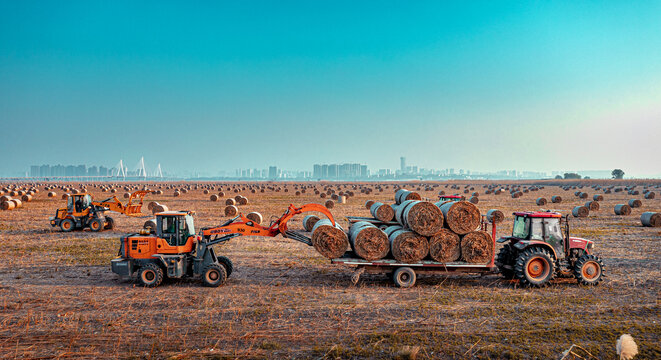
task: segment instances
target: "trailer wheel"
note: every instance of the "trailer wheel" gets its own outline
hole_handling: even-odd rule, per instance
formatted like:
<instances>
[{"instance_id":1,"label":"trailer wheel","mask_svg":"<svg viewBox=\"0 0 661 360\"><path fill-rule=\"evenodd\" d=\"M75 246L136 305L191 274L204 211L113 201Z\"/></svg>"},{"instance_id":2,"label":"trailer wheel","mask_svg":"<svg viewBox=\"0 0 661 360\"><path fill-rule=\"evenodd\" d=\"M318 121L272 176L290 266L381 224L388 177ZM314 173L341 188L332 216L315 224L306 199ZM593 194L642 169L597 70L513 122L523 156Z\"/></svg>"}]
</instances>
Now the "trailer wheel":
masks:
<instances>
[{"instance_id":1,"label":"trailer wheel","mask_svg":"<svg viewBox=\"0 0 661 360\"><path fill-rule=\"evenodd\" d=\"M217 258L219 263L224 266L228 277L231 275L234 269L232 261L227 257L223 256L220 256Z\"/></svg>"},{"instance_id":2,"label":"trailer wheel","mask_svg":"<svg viewBox=\"0 0 661 360\"><path fill-rule=\"evenodd\" d=\"M398 267L393 274L393 281L396 286L404 288L412 287L416 281L416 275L413 269L409 267Z\"/></svg>"},{"instance_id":3,"label":"trailer wheel","mask_svg":"<svg viewBox=\"0 0 661 360\"><path fill-rule=\"evenodd\" d=\"M138 272L138 278L142 284L146 287L156 287L162 283L163 279L163 270L155 264L151 263L140 268Z\"/></svg>"},{"instance_id":4,"label":"trailer wheel","mask_svg":"<svg viewBox=\"0 0 661 360\"><path fill-rule=\"evenodd\" d=\"M203 285L207 287L217 287L225 283L227 277L227 273L224 266L222 266L215 264L213 264L206 267L202 275Z\"/></svg>"},{"instance_id":5,"label":"trailer wheel","mask_svg":"<svg viewBox=\"0 0 661 360\"><path fill-rule=\"evenodd\" d=\"M100 219L95 219L91 221L89 225L91 231L96 232L102 231L104 226L103 221Z\"/></svg>"},{"instance_id":6,"label":"trailer wheel","mask_svg":"<svg viewBox=\"0 0 661 360\"><path fill-rule=\"evenodd\" d=\"M63 232L69 232L73 230L75 226L75 225L72 219L67 219L69 218L62 220L60 223L60 227Z\"/></svg>"}]
</instances>

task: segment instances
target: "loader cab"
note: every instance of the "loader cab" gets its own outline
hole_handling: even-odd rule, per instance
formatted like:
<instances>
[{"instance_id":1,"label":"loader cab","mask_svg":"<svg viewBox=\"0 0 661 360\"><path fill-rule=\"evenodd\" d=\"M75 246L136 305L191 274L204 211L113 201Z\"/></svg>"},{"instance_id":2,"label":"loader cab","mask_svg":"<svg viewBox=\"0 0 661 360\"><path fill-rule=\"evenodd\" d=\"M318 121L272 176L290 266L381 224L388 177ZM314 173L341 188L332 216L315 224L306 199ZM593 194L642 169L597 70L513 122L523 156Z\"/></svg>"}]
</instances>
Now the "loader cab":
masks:
<instances>
[{"instance_id":1,"label":"loader cab","mask_svg":"<svg viewBox=\"0 0 661 360\"><path fill-rule=\"evenodd\" d=\"M67 209L68 213L72 214L75 216L80 216L86 214L86 210L88 210L92 202L91 196L88 194L71 194L67 199Z\"/></svg>"},{"instance_id":2,"label":"loader cab","mask_svg":"<svg viewBox=\"0 0 661 360\"><path fill-rule=\"evenodd\" d=\"M565 253L565 242L560 223L562 215L555 212L515 212L513 215L515 216L513 226L512 237L518 240L541 241L549 244L555 251L558 256Z\"/></svg>"},{"instance_id":3,"label":"loader cab","mask_svg":"<svg viewBox=\"0 0 661 360\"><path fill-rule=\"evenodd\" d=\"M194 222L191 212L179 211L169 211L156 214L157 218L157 227L156 231L158 237L164 239L167 243L169 247L179 247L186 246L190 236L195 234Z\"/></svg>"}]
</instances>

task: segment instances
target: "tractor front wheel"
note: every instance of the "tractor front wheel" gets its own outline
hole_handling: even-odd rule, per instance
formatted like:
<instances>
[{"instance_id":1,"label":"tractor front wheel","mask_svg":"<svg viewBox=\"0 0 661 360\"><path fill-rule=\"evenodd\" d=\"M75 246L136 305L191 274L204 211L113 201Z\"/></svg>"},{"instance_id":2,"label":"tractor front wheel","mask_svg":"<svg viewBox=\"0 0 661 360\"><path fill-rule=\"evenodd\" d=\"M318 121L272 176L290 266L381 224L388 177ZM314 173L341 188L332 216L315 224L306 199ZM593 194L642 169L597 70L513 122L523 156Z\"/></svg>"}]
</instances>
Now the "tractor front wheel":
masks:
<instances>
[{"instance_id":1,"label":"tractor front wheel","mask_svg":"<svg viewBox=\"0 0 661 360\"><path fill-rule=\"evenodd\" d=\"M219 256L217 259L220 264L224 266L228 277L231 275L234 269L234 267L232 261L228 258L224 256Z\"/></svg>"},{"instance_id":2,"label":"tractor front wheel","mask_svg":"<svg viewBox=\"0 0 661 360\"><path fill-rule=\"evenodd\" d=\"M206 267L202 275L203 285L207 287L217 287L221 285L226 281L227 277L227 273L224 266L222 266L215 264L213 264Z\"/></svg>"},{"instance_id":3,"label":"tractor front wheel","mask_svg":"<svg viewBox=\"0 0 661 360\"><path fill-rule=\"evenodd\" d=\"M68 218L63 220L60 223L60 227L63 232L70 232L74 230L75 225L73 220Z\"/></svg>"},{"instance_id":4,"label":"tractor front wheel","mask_svg":"<svg viewBox=\"0 0 661 360\"><path fill-rule=\"evenodd\" d=\"M91 231L96 232L102 231L104 227L104 224L103 220L99 219L95 219L91 221L89 225Z\"/></svg>"},{"instance_id":5,"label":"tractor front wheel","mask_svg":"<svg viewBox=\"0 0 661 360\"><path fill-rule=\"evenodd\" d=\"M597 255L583 255L577 261L574 268L574 275L580 284L594 286L598 284L602 279L604 275L604 265L602 260Z\"/></svg>"},{"instance_id":6,"label":"tractor front wheel","mask_svg":"<svg viewBox=\"0 0 661 360\"><path fill-rule=\"evenodd\" d=\"M515 264L515 277L520 280L521 284L526 287L542 287L547 285L553 278L555 274L555 263L548 251L542 248L528 248L521 253L518 257Z\"/></svg>"},{"instance_id":7,"label":"tractor front wheel","mask_svg":"<svg viewBox=\"0 0 661 360\"><path fill-rule=\"evenodd\" d=\"M162 283L164 275L163 276L163 271L160 267L155 264L147 264L139 269L138 273L138 277L141 283L146 287L157 287Z\"/></svg>"}]
</instances>

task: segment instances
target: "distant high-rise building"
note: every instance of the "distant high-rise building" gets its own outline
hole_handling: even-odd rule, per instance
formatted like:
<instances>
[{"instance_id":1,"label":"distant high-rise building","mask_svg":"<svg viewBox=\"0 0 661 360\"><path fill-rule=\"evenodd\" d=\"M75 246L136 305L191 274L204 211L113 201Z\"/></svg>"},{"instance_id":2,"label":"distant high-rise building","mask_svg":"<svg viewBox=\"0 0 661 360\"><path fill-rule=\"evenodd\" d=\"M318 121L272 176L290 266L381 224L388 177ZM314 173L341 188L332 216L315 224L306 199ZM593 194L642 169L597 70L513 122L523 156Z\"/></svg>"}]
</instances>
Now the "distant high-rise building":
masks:
<instances>
[{"instance_id":1,"label":"distant high-rise building","mask_svg":"<svg viewBox=\"0 0 661 360\"><path fill-rule=\"evenodd\" d=\"M327 177L331 179L337 179L338 177L338 165L336 164L330 164L328 167L328 173Z\"/></svg>"},{"instance_id":2,"label":"distant high-rise building","mask_svg":"<svg viewBox=\"0 0 661 360\"><path fill-rule=\"evenodd\" d=\"M367 168L367 165L360 165L360 172L359 177L362 178L367 178L369 176Z\"/></svg>"},{"instance_id":3,"label":"distant high-rise building","mask_svg":"<svg viewBox=\"0 0 661 360\"><path fill-rule=\"evenodd\" d=\"M40 175L40 167L35 165L34 165L30 167L30 176L33 177L39 177Z\"/></svg>"},{"instance_id":4,"label":"distant high-rise building","mask_svg":"<svg viewBox=\"0 0 661 360\"><path fill-rule=\"evenodd\" d=\"M65 169L65 176L70 177L75 176L76 172L76 167L72 165L67 165Z\"/></svg>"},{"instance_id":5,"label":"distant high-rise building","mask_svg":"<svg viewBox=\"0 0 661 360\"><path fill-rule=\"evenodd\" d=\"M328 178L329 170L329 165L325 164L323 166L322 164L321 177L319 178Z\"/></svg>"},{"instance_id":6,"label":"distant high-rise building","mask_svg":"<svg viewBox=\"0 0 661 360\"><path fill-rule=\"evenodd\" d=\"M99 176L108 176L108 168L104 167L105 166L100 166L99 169Z\"/></svg>"},{"instance_id":7,"label":"distant high-rise building","mask_svg":"<svg viewBox=\"0 0 661 360\"><path fill-rule=\"evenodd\" d=\"M41 177L47 177L52 176L51 169L50 165L42 165L40 166L40 170L39 172Z\"/></svg>"},{"instance_id":8,"label":"distant high-rise building","mask_svg":"<svg viewBox=\"0 0 661 360\"><path fill-rule=\"evenodd\" d=\"M400 168L402 173L406 173L407 172L406 163L406 158L404 157L400 157Z\"/></svg>"},{"instance_id":9,"label":"distant high-rise building","mask_svg":"<svg viewBox=\"0 0 661 360\"><path fill-rule=\"evenodd\" d=\"M90 166L88 169L87 174L88 172L88 176L99 176L99 172L97 167L95 166Z\"/></svg>"},{"instance_id":10,"label":"distant high-rise building","mask_svg":"<svg viewBox=\"0 0 661 360\"><path fill-rule=\"evenodd\" d=\"M317 179L323 178L322 177L322 166L319 164L314 164L313 167L313 177Z\"/></svg>"},{"instance_id":11,"label":"distant high-rise building","mask_svg":"<svg viewBox=\"0 0 661 360\"><path fill-rule=\"evenodd\" d=\"M87 169L86 165L79 165L76 167L75 174L77 176L87 176Z\"/></svg>"},{"instance_id":12,"label":"distant high-rise building","mask_svg":"<svg viewBox=\"0 0 661 360\"><path fill-rule=\"evenodd\" d=\"M278 177L278 170L276 166L269 166L269 179L277 179Z\"/></svg>"}]
</instances>

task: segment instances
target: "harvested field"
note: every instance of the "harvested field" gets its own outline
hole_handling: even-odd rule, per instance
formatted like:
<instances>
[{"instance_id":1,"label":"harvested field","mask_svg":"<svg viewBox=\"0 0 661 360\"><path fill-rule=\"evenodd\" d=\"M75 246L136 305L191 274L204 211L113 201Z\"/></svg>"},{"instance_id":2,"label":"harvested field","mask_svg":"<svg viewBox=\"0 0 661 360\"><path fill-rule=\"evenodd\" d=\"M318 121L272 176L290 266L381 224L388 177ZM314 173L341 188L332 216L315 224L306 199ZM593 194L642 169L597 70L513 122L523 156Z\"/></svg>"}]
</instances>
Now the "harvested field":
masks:
<instances>
[{"instance_id":1,"label":"harvested field","mask_svg":"<svg viewBox=\"0 0 661 360\"><path fill-rule=\"evenodd\" d=\"M557 186L584 185L583 192L603 194L602 209L582 218L570 217L572 235L594 240L607 268L608 277L596 288L577 286L573 279L560 279L543 289L523 289L497 275L420 275L415 288L397 289L385 274L362 274L357 285L352 284L352 268L332 265L312 247L284 238L239 237L216 249L233 260L236 269L222 288L204 288L198 280L172 280L154 289L143 288L110 272L109 262L117 253L120 235L140 230L147 218L132 218L113 213L116 229L99 233L87 231L64 233L49 226L47 220L65 201L42 190L22 207L0 213L0 237L7 247L0 256L0 358L37 358L68 357L79 358L373 358L390 359L408 347L419 346L418 359L509 358L556 358L573 344L582 346L601 359L615 359L615 341L622 333L630 333L640 347L637 359L661 359L661 319L660 296L661 228L641 225L643 212L661 212L661 200L640 198L643 204L628 215L615 215L613 208L632 199L625 191L605 193L609 186L624 187L627 181L589 181L582 182L556 181L534 183L546 187L513 199L500 189L515 182L470 182L480 192L479 211L485 215L490 208L502 211L505 220L498 224L498 237L511 234L512 212L539 210L535 198L562 195L563 202L545 205L566 215L586 201ZM310 187L296 197L294 184L278 184L283 191L256 188L248 203L237 208L243 215L258 210L266 220L282 215L289 204L324 203L313 191L330 185L333 189L354 191L345 204L336 203L331 212L343 228L348 229L344 216L371 216L364 203L369 200L392 204L395 186L416 190L424 198L436 199L440 190L450 194L463 191L445 188L445 184L464 186L467 182L427 183L432 189L416 185L383 183L384 192L361 193L362 183L301 183ZM174 188L184 187L178 182L161 194L151 194L144 198L174 209L195 210L196 229L226 221L224 199L213 203L201 188L173 196ZM91 183L86 187L96 200L109 196ZM302 215L289 222L290 228L303 230ZM234 197L232 184L214 186ZM481 191L482 186L494 185L494 192ZM598 183L604 190L589 189ZM143 213L150 214L145 203Z\"/></svg>"}]
</instances>

